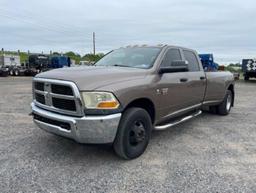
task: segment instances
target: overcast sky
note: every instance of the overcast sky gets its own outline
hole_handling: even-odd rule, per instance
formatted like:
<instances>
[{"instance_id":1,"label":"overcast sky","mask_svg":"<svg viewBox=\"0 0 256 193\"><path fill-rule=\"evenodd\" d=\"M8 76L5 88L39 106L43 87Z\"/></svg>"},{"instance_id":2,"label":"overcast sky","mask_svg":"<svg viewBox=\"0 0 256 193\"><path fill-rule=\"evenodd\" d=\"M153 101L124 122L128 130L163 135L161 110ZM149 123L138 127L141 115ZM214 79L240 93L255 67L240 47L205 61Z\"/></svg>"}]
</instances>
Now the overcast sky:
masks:
<instances>
[{"instance_id":1,"label":"overcast sky","mask_svg":"<svg viewBox=\"0 0 256 193\"><path fill-rule=\"evenodd\" d=\"M20 50L24 51L39 52L43 51L47 53L51 50L56 51L63 52L71 50L81 54L92 52L92 32L96 31L96 52L106 52L112 49L132 44L169 44L183 46L195 49L201 53L213 53L218 63L239 62L243 58L247 58L256 57L256 0L231 0L227 1L221 0L134 0L56 0L0 0L0 46L7 50Z\"/></svg>"}]
</instances>

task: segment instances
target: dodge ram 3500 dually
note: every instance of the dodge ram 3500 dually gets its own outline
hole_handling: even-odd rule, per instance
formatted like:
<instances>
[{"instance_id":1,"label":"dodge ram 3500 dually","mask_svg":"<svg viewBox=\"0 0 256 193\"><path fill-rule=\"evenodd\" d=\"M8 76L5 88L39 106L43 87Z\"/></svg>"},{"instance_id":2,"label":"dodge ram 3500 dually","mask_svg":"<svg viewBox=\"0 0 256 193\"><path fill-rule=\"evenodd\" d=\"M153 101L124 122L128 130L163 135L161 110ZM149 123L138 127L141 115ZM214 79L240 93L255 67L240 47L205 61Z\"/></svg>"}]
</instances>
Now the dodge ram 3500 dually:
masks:
<instances>
[{"instance_id":1,"label":"dodge ram 3500 dually","mask_svg":"<svg viewBox=\"0 0 256 193\"><path fill-rule=\"evenodd\" d=\"M34 122L42 129L55 134L70 138L80 143L112 143L115 151L119 156L125 159L132 159L141 155L145 150L149 142L152 130L163 130L196 116L200 114L203 107L209 108L220 115L228 115L234 103L234 79L232 74L228 72L204 72L200 59L194 50L175 46L130 46L114 50L107 54L93 66L85 67L78 67L54 70L38 74L33 80L33 102L31 103Z\"/></svg>"}]
</instances>

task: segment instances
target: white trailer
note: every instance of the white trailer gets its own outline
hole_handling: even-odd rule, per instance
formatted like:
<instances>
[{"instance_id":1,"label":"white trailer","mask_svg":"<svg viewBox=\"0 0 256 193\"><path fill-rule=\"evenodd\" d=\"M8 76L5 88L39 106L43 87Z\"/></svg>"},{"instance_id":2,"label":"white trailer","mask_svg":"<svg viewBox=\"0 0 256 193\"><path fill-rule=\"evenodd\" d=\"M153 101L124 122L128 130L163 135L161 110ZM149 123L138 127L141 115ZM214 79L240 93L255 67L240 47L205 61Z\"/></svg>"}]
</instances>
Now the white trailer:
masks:
<instances>
[{"instance_id":1,"label":"white trailer","mask_svg":"<svg viewBox=\"0 0 256 193\"><path fill-rule=\"evenodd\" d=\"M20 57L15 55L3 55L1 56L0 57L0 65L1 67L8 66L21 66L20 59Z\"/></svg>"}]
</instances>

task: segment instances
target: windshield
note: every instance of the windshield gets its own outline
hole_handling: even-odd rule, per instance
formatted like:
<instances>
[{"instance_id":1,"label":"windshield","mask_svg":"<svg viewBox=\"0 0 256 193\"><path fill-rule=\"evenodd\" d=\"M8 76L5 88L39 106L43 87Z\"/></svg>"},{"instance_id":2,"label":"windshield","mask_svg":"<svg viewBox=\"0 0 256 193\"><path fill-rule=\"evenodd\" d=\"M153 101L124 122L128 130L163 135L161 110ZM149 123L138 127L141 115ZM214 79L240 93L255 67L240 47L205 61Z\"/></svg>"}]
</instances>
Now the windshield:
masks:
<instances>
[{"instance_id":1,"label":"windshield","mask_svg":"<svg viewBox=\"0 0 256 193\"><path fill-rule=\"evenodd\" d=\"M99 66L112 66L129 67L146 69L151 68L155 61L161 49L162 48L152 47L145 47L141 48L137 47L138 48L122 48L115 50L111 52L105 56L94 65Z\"/></svg>"}]
</instances>

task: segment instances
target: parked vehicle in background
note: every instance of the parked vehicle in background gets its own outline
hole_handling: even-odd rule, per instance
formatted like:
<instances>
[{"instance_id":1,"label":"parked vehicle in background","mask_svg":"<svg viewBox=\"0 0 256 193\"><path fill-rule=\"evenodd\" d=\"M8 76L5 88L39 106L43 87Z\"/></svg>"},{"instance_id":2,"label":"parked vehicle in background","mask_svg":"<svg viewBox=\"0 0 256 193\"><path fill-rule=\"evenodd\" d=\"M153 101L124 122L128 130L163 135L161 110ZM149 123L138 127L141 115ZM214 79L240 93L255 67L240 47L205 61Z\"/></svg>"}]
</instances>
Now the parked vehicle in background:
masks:
<instances>
[{"instance_id":1,"label":"parked vehicle in background","mask_svg":"<svg viewBox=\"0 0 256 193\"><path fill-rule=\"evenodd\" d=\"M66 56L52 55L51 57L50 55L49 61L48 70L50 69L61 68L66 67L70 67L71 63L71 62L70 58Z\"/></svg>"},{"instance_id":2,"label":"parked vehicle in background","mask_svg":"<svg viewBox=\"0 0 256 193\"><path fill-rule=\"evenodd\" d=\"M15 55L9 55L3 54L5 55L1 55L0 58L0 66L19 66L21 65L20 61L20 57Z\"/></svg>"},{"instance_id":3,"label":"parked vehicle in background","mask_svg":"<svg viewBox=\"0 0 256 193\"><path fill-rule=\"evenodd\" d=\"M11 75L18 76L22 75L23 76L33 76L41 72L47 71L53 69L65 67L70 67L70 65L71 61L69 57L56 55L48 56L50 55L40 54L31 54L30 56L29 54L28 60L27 62L22 64L23 65L16 66L18 65L12 65L8 66L9 68L9 74Z\"/></svg>"},{"instance_id":4,"label":"parked vehicle in background","mask_svg":"<svg viewBox=\"0 0 256 193\"><path fill-rule=\"evenodd\" d=\"M0 75L1 77L5 77L9 75L9 68L7 67L0 66Z\"/></svg>"},{"instance_id":5,"label":"parked vehicle in background","mask_svg":"<svg viewBox=\"0 0 256 193\"><path fill-rule=\"evenodd\" d=\"M80 60L79 65L85 65L89 66L94 65L94 62L88 61L81 61Z\"/></svg>"},{"instance_id":6,"label":"parked vehicle in background","mask_svg":"<svg viewBox=\"0 0 256 193\"><path fill-rule=\"evenodd\" d=\"M213 54L199 54L199 56L201 60L201 62L203 66L204 71L218 71L218 66L219 66L218 64L214 62L214 59Z\"/></svg>"},{"instance_id":7,"label":"parked vehicle in background","mask_svg":"<svg viewBox=\"0 0 256 193\"><path fill-rule=\"evenodd\" d=\"M6 55L4 54L0 56L0 75L3 76L8 76L10 72L10 69L14 68L18 68L21 67L20 58L19 56L13 55Z\"/></svg>"},{"instance_id":8,"label":"parked vehicle in background","mask_svg":"<svg viewBox=\"0 0 256 193\"><path fill-rule=\"evenodd\" d=\"M199 115L203 107L208 107L221 115L228 115L234 103L235 92L234 87L234 76L229 72L205 72L198 56L194 50L173 46L135 46L115 50L106 55L93 66L82 67L78 70L77 68L61 69L38 74L33 80L33 100L31 104L34 121L40 128L52 133L73 139L80 143L112 143L116 154L125 159L132 159L141 155L145 150L149 142L152 130L163 130Z\"/></svg>"},{"instance_id":9,"label":"parked vehicle in background","mask_svg":"<svg viewBox=\"0 0 256 193\"><path fill-rule=\"evenodd\" d=\"M33 76L40 72L43 69L48 66L49 62L49 59L47 55L41 54L32 54L28 56L28 61L19 66L9 66L9 71L10 75L19 76Z\"/></svg>"},{"instance_id":10,"label":"parked vehicle in background","mask_svg":"<svg viewBox=\"0 0 256 193\"><path fill-rule=\"evenodd\" d=\"M256 78L256 59L243 59L242 62L242 69L245 82L246 81L250 79L248 78Z\"/></svg>"},{"instance_id":11,"label":"parked vehicle in background","mask_svg":"<svg viewBox=\"0 0 256 193\"><path fill-rule=\"evenodd\" d=\"M227 70L225 66L224 65L220 65L215 62L214 59L213 54L199 54L199 56L205 72L223 71ZM239 80L240 75L241 74L237 72L233 72L233 75L235 80Z\"/></svg>"}]
</instances>

